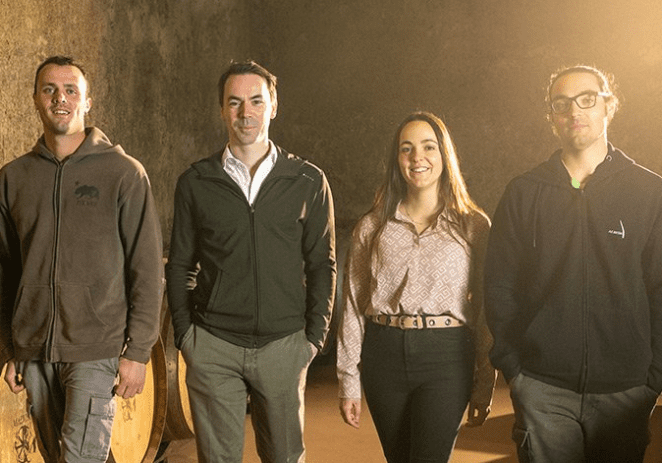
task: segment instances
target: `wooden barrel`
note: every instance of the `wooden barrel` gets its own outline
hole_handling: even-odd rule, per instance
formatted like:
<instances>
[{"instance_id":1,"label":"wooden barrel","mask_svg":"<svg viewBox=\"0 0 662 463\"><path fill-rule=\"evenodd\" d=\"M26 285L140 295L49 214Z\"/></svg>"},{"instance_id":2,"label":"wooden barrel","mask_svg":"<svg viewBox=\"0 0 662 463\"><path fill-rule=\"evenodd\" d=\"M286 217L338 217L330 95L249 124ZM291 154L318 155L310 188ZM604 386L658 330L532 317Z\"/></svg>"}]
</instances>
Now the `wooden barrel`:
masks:
<instances>
[{"instance_id":1,"label":"wooden barrel","mask_svg":"<svg viewBox=\"0 0 662 463\"><path fill-rule=\"evenodd\" d=\"M116 397L116 413L112 431L110 455L106 463L152 463L158 451L164 429L167 404L167 385L165 356L162 342L159 338L152 351L151 358L147 365L147 373L143 392L129 399Z\"/></svg>"},{"instance_id":2,"label":"wooden barrel","mask_svg":"<svg viewBox=\"0 0 662 463\"><path fill-rule=\"evenodd\" d=\"M185 382L186 372L186 364L179 350L175 347L173 330L169 311L165 308L161 333L164 345L167 369L168 399L165 428L162 440L166 442L194 437L192 417L187 387Z\"/></svg>"},{"instance_id":3,"label":"wooden barrel","mask_svg":"<svg viewBox=\"0 0 662 463\"><path fill-rule=\"evenodd\" d=\"M27 396L25 390L15 395L3 380L0 380L0 463L43 463L44 461L37 447L35 429L28 411ZM3 379L5 372L5 367L0 368Z\"/></svg>"},{"instance_id":4,"label":"wooden barrel","mask_svg":"<svg viewBox=\"0 0 662 463\"><path fill-rule=\"evenodd\" d=\"M650 429L650 443L646 449L644 460L644 463L654 463L660 461L660 455L662 455L662 408L660 405L660 400L658 397L658 405L654 407L650 419L649 427Z\"/></svg>"}]
</instances>

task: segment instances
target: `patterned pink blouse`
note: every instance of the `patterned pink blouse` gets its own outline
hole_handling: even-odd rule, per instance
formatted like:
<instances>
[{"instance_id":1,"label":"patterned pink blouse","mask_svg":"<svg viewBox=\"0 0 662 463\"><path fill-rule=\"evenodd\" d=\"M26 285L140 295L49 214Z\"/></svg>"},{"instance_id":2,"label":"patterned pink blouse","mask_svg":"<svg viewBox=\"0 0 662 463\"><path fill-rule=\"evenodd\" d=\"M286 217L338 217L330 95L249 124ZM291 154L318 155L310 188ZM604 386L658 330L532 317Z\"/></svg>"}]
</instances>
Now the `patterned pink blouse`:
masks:
<instances>
[{"instance_id":1,"label":"patterned pink blouse","mask_svg":"<svg viewBox=\"0 0 662 463\"><path fill-rule=\"evenodd\" d=\"M480 214L474 214L469 231L471 247L456 234L452 235L443 227L446 217L443 213L434 224L419 235L411 219L399 212L398 207L394 218L387 223L379 242L380 259L370 257L369 239L377 224L376 215L369 214L362 218L354 229L346 265L343 286L342 319L338 336L337 370L340 386L339 397L357 399L361 397L361 391L359 367L366 317L381 314L398 315L407 314L450 315L472 328L476 346L476 370L472 403L490 404L495 381L495 372L487 357L493 340L485 323L482 292L482 270L489 229L489 220Z\"/></svg>"}]
</instances>

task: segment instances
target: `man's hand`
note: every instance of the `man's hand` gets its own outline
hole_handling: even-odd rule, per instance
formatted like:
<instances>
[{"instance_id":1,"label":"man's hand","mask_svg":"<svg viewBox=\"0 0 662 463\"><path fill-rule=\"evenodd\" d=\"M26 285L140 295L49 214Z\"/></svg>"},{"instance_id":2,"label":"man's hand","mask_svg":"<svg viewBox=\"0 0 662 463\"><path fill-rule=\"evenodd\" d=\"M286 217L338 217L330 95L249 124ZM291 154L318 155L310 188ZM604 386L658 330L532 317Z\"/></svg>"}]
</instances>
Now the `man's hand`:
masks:
<instances>
[{"instance_id":1,"label":"man's hand","mask_svg":"<svg viewBox=\"0 0 662 463\"><path fill-rule=\"evenodd\" d=\"M137 394L140 394L143 390L146 374L146 365L142 363L124 358L120 358L119 365L119 370L118 374L119 378L119 382L115 388L115 394L125 399L131 398Z\"/></svg>"},{"instance_id":2,"label":"man's hand","mask_svg":"<svg viewBox=\"0 0 662 463\"><path fill-rule=\"evenodd\" d=\"M466 427L474 427L482 425L486 419L490 411L490 406L483 404L475 404L470 402L468 410L467 422Z\"/></svg>"},{"instance_id":3,"label":"man's hand","mask_svg":"<svg viewBox=\"0 0 662 463\"><path fill-rule=\"evenodd\" d=\"M356 399L348 399L340 399L340 406L339 406L342 418L349 425L358 429L359 428L359 424L361 412L361 401Z\"/></svg>"},{"instance_id":4,"label":"man's hand","mask_svg":"<svg viewBox=\"0 0 662 463\"><path fill-rule=\"evenodd\" d=\"M7 363L6 373L5 371L4 379L13 393L17 394L26 388L23 383L23 378L19 377L16 371L16 368L14 360L9 360Z\"/></svg>"}]
</instances>

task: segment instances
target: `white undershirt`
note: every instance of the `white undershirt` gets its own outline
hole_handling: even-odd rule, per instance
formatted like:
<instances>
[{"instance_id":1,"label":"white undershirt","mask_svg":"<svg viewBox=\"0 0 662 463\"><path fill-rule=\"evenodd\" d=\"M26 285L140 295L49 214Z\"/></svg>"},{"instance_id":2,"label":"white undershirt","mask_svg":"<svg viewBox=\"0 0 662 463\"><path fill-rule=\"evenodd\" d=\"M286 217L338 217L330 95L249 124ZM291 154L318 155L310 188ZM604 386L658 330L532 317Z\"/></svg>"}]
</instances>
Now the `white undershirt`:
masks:
<instances>
[{"instance_id":1,"label":"white undershirt","mask_svg":"<svg viewBox=\"0 0 662 463\"><path fill-rule=\"evenodd\" d=\"M275 165L277 158L277 151L274 144L269 139L269 151L266 157L259 164L254 176L251 178L250 172L246 165L232 154L229 145L227 145L222 155L222 162L223 168L226 172L237 184L241 189L250 204L253 205L258 192L262 184Z\"/></svg>"}]
</instances>

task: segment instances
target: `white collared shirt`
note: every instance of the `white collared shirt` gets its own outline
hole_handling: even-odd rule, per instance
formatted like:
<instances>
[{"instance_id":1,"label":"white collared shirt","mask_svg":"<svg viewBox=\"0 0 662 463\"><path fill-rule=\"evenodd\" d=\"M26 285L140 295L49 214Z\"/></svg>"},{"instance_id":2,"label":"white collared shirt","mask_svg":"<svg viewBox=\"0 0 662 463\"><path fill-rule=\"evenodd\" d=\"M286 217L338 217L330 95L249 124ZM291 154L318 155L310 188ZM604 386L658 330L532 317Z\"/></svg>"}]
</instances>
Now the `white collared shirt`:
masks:
<instances>
[{"instance_id":1,"label":"white collared shirt","mask_svg":"<svg viewBox=\"0 0 662 463\"><path fill-rule=\"evenodd\" d=\"M223 168L226 172L237 184L241 188L250 205L253 205L258 192L262 184L275 165L277 158L277 151L274 144L269 139L269 151L266 157L259 164L254 176L252 178L246 165L232 154L229 145L227 145L222 155L222 162Z\"/></svg>"}]
</instances>

